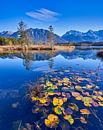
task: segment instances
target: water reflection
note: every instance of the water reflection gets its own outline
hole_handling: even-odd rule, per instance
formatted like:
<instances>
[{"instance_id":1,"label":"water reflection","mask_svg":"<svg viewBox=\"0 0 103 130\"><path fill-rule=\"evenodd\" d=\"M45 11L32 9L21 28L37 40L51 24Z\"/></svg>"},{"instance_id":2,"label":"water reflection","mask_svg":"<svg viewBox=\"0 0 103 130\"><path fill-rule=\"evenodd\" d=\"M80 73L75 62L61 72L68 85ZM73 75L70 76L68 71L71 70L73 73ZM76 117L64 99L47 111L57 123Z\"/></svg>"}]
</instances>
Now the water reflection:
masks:
<instances>
[{"instance_id":1,"label":"water reflection","mask_svg":"<svg viewBox=\"0 0 103 130\"><path fill-rule=\"evenodd\" d=\"M23 64L26 70L30 70L32 67L32 59L34 58L32 53L31 53L27 51L28 52L22 52Z\"/></svg>"},{"instance_id":2,"label":"water reflection","mask_svg":"<svg viewBox=\"0 0 103 130\"><path fill-rule=\"evenodd\" d=\"M18 53L12 53L0 54L0 58L4 59L8 58L13 59L16 57L18 58L25 59L26 62L32 61L49 60L51 58L55 57L60 54L65 58L67 59L71 58L69 59L75 59L79 57L80 58L87 59L91 59L89 58L93 59L97 59L97 55L96 55L99 50L95 49L84 50L76 49L70 52L66 51L60 51L56 52L52 51L37 52L33 51L26 51Z\"/></svg>"},{"instance_id":3,"label":"water reflection","mask_svg":"<svg viewBox=\"0 0 103 130\"><path fill-rule=\"evenodd\" d=\"M53 60L54 52L52 51L50 51L50 60L49 58L48 63L50 70L53 68L54 64L54 58Z\"/></svg>"},{"instance_id":4,"label":"water reflection","mask_svg":"<svg viewBox=\"0 0 103 130\"><path fill-rule=\"evenodd\" d=\"M23 52L21 53L21 57L23 60L23 66L24 66L26 70L30 71L32 69L32 65L35 61L48 60L48 65L51 70L53 67L54 59L53 58L55 55L56 54L52 51L50 51L46 53L45 52L43 53L37 53L39 52L35 53L29 51L27 52Z\"/></svg>"},{"instance_id":5,"label":"water reflection","mask_svg":"<svg viewBox=\"0 0 103 130\"><path fill-rule=\"evenodd\" d=\"M58 70L58 71L62 69L71 70L77 70L78 74L82 74L82 72L86 72L85 75L89 72L93 71L97 72L99 64L101 66L100 68L99 75L102 80L103 74L103 61L97 57L97 52L100 50L94 49L85 49L85 50L78 48L80 49L76 49L71 52L62 51L56 52L51 51L43 52L35 52L31 51L15 53L4 54L0 54L0 105L0 130L16 130L20 124L22 120L26 120L24 121L26 122L30 121L31 113L31 103L30 105L26 99L27 102L25 102L25 95L26 85L28 88L28 83L35 82L46 73L52 70ZM102 88L103 84L101 81L100 85ZM25 104L28 103L28 105Z\"/></svg>"}]
</instances>

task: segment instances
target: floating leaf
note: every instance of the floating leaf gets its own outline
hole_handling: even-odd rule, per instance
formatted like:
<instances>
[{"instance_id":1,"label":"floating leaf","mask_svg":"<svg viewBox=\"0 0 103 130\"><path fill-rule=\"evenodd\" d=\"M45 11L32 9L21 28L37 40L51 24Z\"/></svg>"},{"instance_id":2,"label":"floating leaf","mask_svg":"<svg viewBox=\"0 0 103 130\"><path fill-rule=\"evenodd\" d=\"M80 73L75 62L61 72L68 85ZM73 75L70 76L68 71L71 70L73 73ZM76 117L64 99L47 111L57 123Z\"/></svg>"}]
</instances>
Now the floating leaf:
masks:
<instances>
[{"instance_id":1,"label":"floating leaf","mask_svg":"<svg viewBox=\"0 0 103 130\"><path fill-rule=\"evenodd\" d=\"M32 109L33 114L34 113L38 113L40 109L39 107Z\"/></svg>"},{"instance_id":2,"label":"floating leaf","mask_svg":"<svg viewBox=\"0 0 103 130\"><path fill-rule=\"evenodd\" d=\"M46 83L46 86L51 87L54 85L50 82L48 80Z\"/></svg>"},{"instance_id":3,"label":"floating leaf","mask_svg":"<svg viewBox=\"0 0 103 130\"><path fill-rule=\"evenodd\" d=\"M63 82L64 86L68 86L68 82L64 82L64 84Z\"/></svg>"},{"instance_id":4,"label":"floating leaf","mask_svg":"<svg viewBox=\"0 0 103 130\"><path fill-rule=\"evenodd\" d=\"M101 96L96 97L101 101L103 101L103 97Z\"/></svg>"},{"instance_id":5,"label":"floating leaf","mask_svg":"<svg viewBox=\"0 0 103 130\"><path fill-rule=\"evenodd\" d=\"M62 98L58 98L54 97L53 100L53 105L56 106L62 106L63 104L64 103Z\"/></svg>"},{"instance_id":6,"label":"floating leaf","mask_svg":"<svg viewBox=\"0 0 103 130\"><path fill-rule=\"evenodd\" d=\"M63 110L65 109L59 106L58 106L54 108L54 112L59 115L61 115Z\"/></svg>"},{"instance_id":7,"label":"floating leaf","mask_svg":"<svg viewBox=\"0 0 103 130\"><path fill-rule=\"evenodd\" d=\"M66 96L68 99L72 97L71 96L70 93L66 93Z\"/></svg>"},{"instance_id":8,"label":"floating leaf","mask_svg":"<svg viewBox=\"0 0 103 130\"><path fill-rule=\"evenodd\" d=\"M58 83L62 84L64 82L62 80L58 80Z\"/></svg>"},{"instance_id":9,"label":"floating leaf","mask_svg":"<svg viewBox=\"0 0 103 130\"><path fill-rule=\"evenodd\" d=\"M65 115L64 118L66 120L71 124L69 125L73 125L74 124L74 120L71 115Z\"/></svg>"},{"instance_id":10,"label":"floating leaf","mask_svg":"<svg viewBox=\"0 0 103 130\"><path fill-rule=\"evenodd\" d=\"M32 102L39 100L37 99L39 98L35 97L32 96L31 98Z\"/></svg>"},{"instance_id":11,"label":"floating leaf","mask_svg":"<svg viewBox=\"0 0 103 130\"><path fill-rule=\"evenodd\" d=\"M98 107L100 105L98 103L93 101L92 104L94 107Z\"/></svg>"},{"instance_id":12,"label":"floating leaf","mask_svg":"<svg viewBox=\"0 0 103 130\"><path fill-rule=\"evenodd\" d=\"M103 106L103 102L98 102L99 104L99 106Z\"/></svg>"},{"instance_id":13,"label":"floating leaf","mask_svg":"<svg viewBox=\"0 0 103 130\"><path fill-rule=\"evenodd\" d=\"M80 82L86 79L80 77L76 79L78 80L76 81Z\"/></svg>"},{"instance_id":14,"label":"floating leaf","mask_svg":"<svg viewBox=\"0 0 103 130\"><path fill-rule=\"evenodd\" d=\"M49 117L46 119L45 120L45 125L48 127L53 128L57 127L58 123L59 125L59 120L58 116L54 115L55 114L51 114L47 116Z\"/></svg>"},{"instance_id":15,"label":"floating leaf","mask_svg":"<svg viewBox=\"0 0 103 130\"><path fill-rule=\"evenodd\" d=\"M95 109L94 107L99 107L99 106L103 107L103 91L97 88L100 88L94 84L94 81L79 77L80 74L79 73L69 72L71 73L55 71L54 72L50 72L44 79L43 83L40 82L42 86L42 89L39 91L37 91L37 95L35 90L32 91L35 93L32 93L31 99L36 107L35 107L32 109L34 113L39 113L44 116L42 118L42 119L47 116L47 113L51 113L52 112L56 114L50 114L46 120L45 118L45 124L47 127L54 128L58 126L59 122L59 119L60 118L62 122L62 118L63 118L68 121L71 125L74 123L74 120L72 116L75 115L75 119L79 119L81 122L82 123L87 124L86 115L92 114L92 110L90 113L89 109L86 108L88 107L92 107L91 109ZM44 111L43 109L44 108L48 111ZM45 80L48 79L48 81ZM95 90L92 89L96 88L95 89ZM83 107L83 109L80 108ZM60 116L57 116L55 116L58 115ZM82 115L81 117L79 116ZM84 103L84 107L83 105Z\"/></svg>"},{"instance_id":16,"label":"floating leaf","mask_svg":"<svg viewBox=\"0 0 103 130\"><path fill-rule=\"evenodd\" d=\"M92 95L92 99L98 100L96 95Z\"/></svg>"},{"instance_id":17,"label":"floating leaf","mask_svg":"<svg viewBox=\"0 0 103 130\"><path fill-rule=\"evenodd\" d=\"M56 82L57 80L57 78L51 78L51 81Z\"/></svg>"},{"instance_id":18,"label":"floating leaf","mask_svg":"<svg viewBox=\"0 0 103 130\"><path fill-rule=\"evenodd\" d=\"M80 101L81 100L83 99L83 96L79 95L81 96L77 96L75 99Z\"/></svg>"},{"instance_id":19,"label":"floating leaf","mask_svg":"<svg viewBox=\"0 0 103 130\"><path fill-rule=\"evenodd\" d=\"M86 86L88 89L92 89L92 85L88 85Z\"/></svg>"},{"instance_id":20,"label":"floating leaf","mask_svg":"<svg viewBox=\"0 0 103 130\"><path fill-rule=\"evenodd\" d=\"M80 90L83 88L80 86L75 86L75 89Z\"/></svg>"},{"instance_id":21,"label":"floating leaf","mask_svg":"<svg viewBox=\"0 0 103 130\"><path fill-rule=\"evenodd\" d=\"M93 106L88 102L84 102L84 106L89 107Z\"/></svg>"},{"instance_id":22,"label":"floating leaf","mask_svg":"<svg viewBox=\"0 0 103 130\"><path fill-rule=\"evenodd\" d=\"M78 111L79 109L77 105L72 103L68 106L68 107L72 109L73 110Z\"/></svg>"},{"instance_id":23,"label":"floating leaf","mask_svg":"<svg viewBox=\"0 0 103 130\"><path fill-rule=\"evenodd\" d=\"M57 85L53 85L48 89L54 89L52 90L58 89Z\"/></svg>"},{"instance_id":24,"label":"floating leaf","mask_svg":"<svg viewBox=\"0 0 103 130\"><path fill-rule=\"evenodd\" d=\"M89 92L82 92L82 94L86 96L90 96Z\"/></svg>"},{"instance_id":25,"label":"floating leaf","mask_svg":"<svg viewBox=\"0 0 103 130\"><path fill-rule=\"evenodd\" d=\"M89 115L90 113L91 112L87 109L82 109L80 110L81 114L85 115Z\"/></svg>"},{"instance_id":26,"label":"floating leaf","mask_svg":"<svg viewBox=\"0 0 103 130\"><path fill-rule=\"evenodd\" d=\"M39 99L40 103L44 104L47 103L47 99L43 98L41 98Z\"/></svg>"},{"instance_id":27,"label":"floating leaf","mask_svg":"<svg viewBox=\"0 0 103 130\"><path fill-rule=\"evenodd\" d=\"M67 87L63 87L62 90L62 91L67 92L71 90Z\"/></svg>"},{"instance_id":28,"label":"floating leaf","mask_svg":"<svg viewBox=\"0 0 103 130\"><path fill-rule=\"evenodd\" d=\"M69 108L67 108L64 112L65 115L72 115L73 113L73 111Z\"/></svg>"},{"instance_id":29,"label":"floating leaf","mask_svg":"<svg viewBox=\"0 0 103 130\"><path fill-rule=\"evenodd\" d=\"M64 97L66 97L66 93L64 92L63 91L61 95Z\"/></svg>"},{"instance_id":30,"label":"floating leaf","mask_svg":"<svg viewBox=\"0 0 103 130\"><path fill-rule=\"evenodd\" d=\"M69 78L63 78L63 82L69 82Z\"/></svg>"},{"instance_id":31,"label":"floating leaf","mask_svg":"<svg viewBox=\"0 0 103 130\"><path fill-rule=\"evenodd\" d=\"M56 95L59 96L62 94L59 92L48 92L47 95L50 96Z\"/></svg>"},{"instance_id":32,"label":"floating leaf","mask_svg":"<svg viewBox=\"0 0 103 130\"><path fill-rule=\"evenodd\" d=\"M98 91L99 96L100 95L103 95L103 92L102 91Z\"/></svg>"},{"instance_id":33,"label":"floating leaf","mask_svg":"<svg viewBox=\"0 0 103 130\"><path fill-rule=\"evenodd\" d=\"M87 124L87 122L85 118L84 117L80 117L80 121L85 124Z\"/></svg>"},{"instance_id":34,"label":"floating leaf","mask_svg":"<svg viewBox=\"0 0 103 130\"><path fill-rule=\"evenodd\" d=\"M93 102L93 99L89 97L83 97L82 100L83 101L85 106L90 107L91 107L91 103Z\"/></svg>"},{"instance_id":35,"label":"floating leaf","mask_svg":"<svg viewBox=\"0 0 103 130\"><path fill-rule=\"evenodd\" d=\"M76 97L80 96L80 93L78 92L72 92L72 96Z\"/></svg>"},{"instance_id":36,"label":"floating leaf","mask_svg":"<svg viewBox=\"0 0 103 130\"><path fill-rule=\"evenodd\" d=\"M67 98L65 97L63 98L62 99L64 103L67 102Z\"/></svg>"}]
</instances>

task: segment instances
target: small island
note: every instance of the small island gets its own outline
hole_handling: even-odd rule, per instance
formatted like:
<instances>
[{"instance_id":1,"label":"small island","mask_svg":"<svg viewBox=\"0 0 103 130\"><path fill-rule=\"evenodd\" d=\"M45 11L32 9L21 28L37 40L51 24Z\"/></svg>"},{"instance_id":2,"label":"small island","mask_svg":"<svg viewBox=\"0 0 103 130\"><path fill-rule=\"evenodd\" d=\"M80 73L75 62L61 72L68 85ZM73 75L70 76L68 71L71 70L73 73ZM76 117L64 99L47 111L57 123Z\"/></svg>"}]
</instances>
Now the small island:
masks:
<instances>
[{"instance_id":1,"label":"small island","mask_svg":"<svg viewBox=\"0 0 103 130\"><path fill-rule=\"evenodd\" d=\"M28 28L27 30L26 25L23 21L21 21L18 26L18 38L8 37L2 37L1 35L0 40L0 53L4 53L10 51L8 52L15 51L20 51L35 50L33 51L38 50L38 51L45 50L55 50L53 51L64 50L71 51L75 49L75 46L74 45L63 43L65 44L61 43L57 43L56 40L56 34L54 34L53 30L54 30L52 26L49 26L46 38L46 41L43 41L42 39L42 35L41 38L40 42L38 42L34 43L33 36L32 38L28 32Z\"/></svg>"}]
</instances>

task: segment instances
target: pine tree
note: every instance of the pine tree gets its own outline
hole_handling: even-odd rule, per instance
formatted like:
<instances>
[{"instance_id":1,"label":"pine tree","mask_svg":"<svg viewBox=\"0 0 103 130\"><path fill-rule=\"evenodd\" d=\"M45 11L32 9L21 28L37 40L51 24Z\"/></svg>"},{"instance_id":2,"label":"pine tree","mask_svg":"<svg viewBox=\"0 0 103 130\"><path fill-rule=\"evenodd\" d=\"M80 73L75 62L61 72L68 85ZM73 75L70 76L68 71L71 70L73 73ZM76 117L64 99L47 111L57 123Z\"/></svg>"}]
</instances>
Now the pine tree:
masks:
<instances>
[{"instance_id":1,"label":"pine tree","mask_svg":"<svg viewBox=\"0 0 103 130\"><path fill-rule=\"evenodd\" d=\"M19 40L22 46L23 45L29 45L29 37L27 32L26 25L22 20L21 22L20 20L18 29L19 35Z\"/></svg>"},{"instance_id":2,"label":"pine tree","mask_svg":"<svg viewBox=\"0 0 103 130\"><path fill-rule=\"evenodd\" d=\"M48 43L52 48L54 44L54 32L53 34L54 30L52 26L49 26L48 31L49 31L48 34Z\"/></svg>"}]
</instances>

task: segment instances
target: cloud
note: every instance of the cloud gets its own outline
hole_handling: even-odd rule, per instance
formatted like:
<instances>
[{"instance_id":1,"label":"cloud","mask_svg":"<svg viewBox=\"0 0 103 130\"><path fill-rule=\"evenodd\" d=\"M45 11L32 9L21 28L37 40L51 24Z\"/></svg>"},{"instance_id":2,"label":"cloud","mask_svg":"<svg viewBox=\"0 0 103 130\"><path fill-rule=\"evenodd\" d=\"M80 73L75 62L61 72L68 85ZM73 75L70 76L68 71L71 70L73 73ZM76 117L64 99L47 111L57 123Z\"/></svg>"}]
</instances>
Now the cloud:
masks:
<instances>
[{"instance_id":1,"label":"cloud","mask_svg":"<svg viewBox=\"0 0 103 130\"><path fill-rule=\"evenodd\" d=\"M41 10L37 10L34 12L28 12L25 14L37 20L42 21L52 21L57 20L57 18L60 14L56 12L43 8L39 9Z\"/></svg>"}]
</instances>

